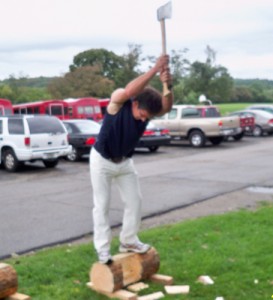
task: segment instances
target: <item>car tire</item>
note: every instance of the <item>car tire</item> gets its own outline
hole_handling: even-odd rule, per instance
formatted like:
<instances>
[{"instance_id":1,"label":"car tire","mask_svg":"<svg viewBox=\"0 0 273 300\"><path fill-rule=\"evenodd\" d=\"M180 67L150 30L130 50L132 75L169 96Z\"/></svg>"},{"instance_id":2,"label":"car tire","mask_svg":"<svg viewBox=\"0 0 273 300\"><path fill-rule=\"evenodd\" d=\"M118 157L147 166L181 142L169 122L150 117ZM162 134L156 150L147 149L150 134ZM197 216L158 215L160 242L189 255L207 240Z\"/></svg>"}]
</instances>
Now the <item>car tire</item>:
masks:
<instances>
[{"instance_id":1,"label":"car tire","mask_svg":"<svg viewBox=\"0 0 273 300\"><path fill-rule=\"evenodd\" d=\"M46 168L53 168L57 166L59 161L60 160L57 159L53 160L43 160L43 162Z\"/></svg>"},{"instance_id":2,"label":"car tire","mask_svg":"<svg viewBox=\"0 0 273 300\"><path fill-rule=\"evenodd\" d=\"M150 150L148 151L152 152L156 152L159 148L159 146L151 146L147 148Z\"/></svg>"},{"instance_id":3,"label":"car tire","mask_svg":"<svg viewBox=\"0 0 273 300\"><path fill-rule=\"evenodd\" d=\"M255 128L253 130L253 136L255 137L259 137L263 135L263 130L259 125L255 125Z\"/></svg>"},{"instance_id":4,"label":"car tire","mask_svg":"<svg viewBox=\"0 0 273 300\"><path fill-rule=\"evenodd\" d=\"M13 150L11 149L7 149L9 150L5 150L2 157L3 164L5 169L9 172L15 172L19 169L20 165L20 163L17 158Z\"/></svg>"},{"instance_id":5,"label":"car tire","mask_svg":"<svg viewBox=\"0 0 273 300\"><path fill-rule=\"evenodd\" d=\"M206 141L205 135L199 130L194 130L190 133L189 138L189 139L191 146L192 146L197 148L202 147L205 145Z\"/></svg>"},{"instance_id":6,"label":"car tire","mask_svg":"<svg viewBox=\"0 0 273 300\"><path fill-rule=\"evenodd\" d=\"M243 138L244 134L244 132L241 132L241 133L234 136L233 137L234 140L237 141L241 140Z\"/></svg>"},{"instance_id":7,"label":"car tire","mask_svg":"<svg viewBox=\"0 0 273 300\"><path fill-rule=\"evenodd\" d=\"M76 147L72 146L72 150L70 154L66 156L67 160L68 160L72 162L75 162L80 160L80 156L78 151Z\"/></svg>"},{"instance_id":8,"label":"car tire","mask_svg":"<svg viewBox=\"0 0 273 300\"><path fill-rule=\"evenodd\" d=\"M214 145L217 146L215 145L220 145L224 139L223 137L213 137L215 138L210 138L210 142Z\"/></svg>"}]
</instances>

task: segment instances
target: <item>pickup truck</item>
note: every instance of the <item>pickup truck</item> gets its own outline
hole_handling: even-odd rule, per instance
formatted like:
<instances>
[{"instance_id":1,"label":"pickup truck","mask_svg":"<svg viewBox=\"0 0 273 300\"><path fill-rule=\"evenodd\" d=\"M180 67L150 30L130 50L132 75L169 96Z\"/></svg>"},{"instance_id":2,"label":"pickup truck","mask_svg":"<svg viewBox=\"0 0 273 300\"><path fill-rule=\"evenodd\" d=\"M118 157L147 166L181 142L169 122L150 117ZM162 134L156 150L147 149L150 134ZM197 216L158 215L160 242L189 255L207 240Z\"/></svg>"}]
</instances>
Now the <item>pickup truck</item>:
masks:
<instances>
[{"instance_id":1,"label":"pickup truck","mask_svg":"<svg viewBox=\"0 0 273 300\"><path fill-rule=\"evenodd\" d=\"M247 134L251 134L255 127L255 119L252 115L248 115L246 114L244 115L237 115L240 119L240 126L242 130L241 132L235 135L232 135L232 138L236 141L237 141L241 140L244 135ZM197 106L197 108L201 117L209 118L212 117L221 117L220 110L216 107L218 106L211 105L207 106ZM225 137L228 139L229 136Z\"/></svg>"},{"instance_id":2,"label":"pickup truck","mask_svg":"<svg viewBox=\"0 0 273 300\"><path fill-rule=\"evenodd\" d=\"M240 120L238 116L222 117L217 117L205 118L201 117L196 105L173 105L172 110L161 117L153 119L153 123L161 127L167 128L170 132L172 139L187 139L193 147L203 147L208 140L214 145L219 145L223 141L225 136L233 136L241 133Z\"/></svg>"}]
</instances>

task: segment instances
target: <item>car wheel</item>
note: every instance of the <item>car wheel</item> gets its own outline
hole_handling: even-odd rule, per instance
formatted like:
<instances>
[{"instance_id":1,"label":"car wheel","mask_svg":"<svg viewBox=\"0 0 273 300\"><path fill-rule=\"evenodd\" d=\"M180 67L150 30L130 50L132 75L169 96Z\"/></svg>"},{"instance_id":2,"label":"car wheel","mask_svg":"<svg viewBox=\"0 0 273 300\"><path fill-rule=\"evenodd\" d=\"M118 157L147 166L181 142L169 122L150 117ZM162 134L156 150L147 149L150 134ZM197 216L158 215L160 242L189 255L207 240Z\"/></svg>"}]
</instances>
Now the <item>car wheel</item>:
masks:
<instances>
[{"instance_id":1,"label":"car wheel","mask_svg":"<svg viewBox=\"0 0 273 300\"><path fill-rule=\"evenodd\" d=\"M199 130L195 130L191 132L189 138L190 144L194 147L203 147L205 145L206 139L204 134Z\"/></svg>"},{"instance_id":2,"label":"car wheel","mask_svg":"<svg viewBox=\"0 0 273 300\"><path fill-rule=\"evenodd\" d=\"M253 136L258 137L259 137L263 135L263 131L261 127L257 125L256 125L253 131Z\"/></svg>"},{"instance_id":3,"label":"car wheel","mask_svg":"<svg viewBox=\"0 0 273 300\"><path fill-rule=\"evenodd\" d=\"M215 138L210 138L210 142L214 145L218 145L221 144L224 139L223 137L213 137Z\"/></svg>"},{"instance_id":4,"label":"car wheel","mask_svg":"<svg viewBox=\"0 0 273 300\"><path fill-rule=\"evenodd\" d=\"M3 164L5 169L10 172L14 172L18 170L20 166L20 163L17 158L13 150L11 149L7 149L9 150L5 150L3 154Z\"/></svg>"},{"instance_id":5,"label":"car wheel","mask_svg":"<svg viewBox=\"0 0 273 300\"><path fill-rule=\"evenodd\" d=\"M72 148L72 150L70 154L68 156L67 154L67 159L70 161L74 162L79 160L80 158L79 151L78 153L77 147L76 149L73 145Z\"/></svg>"},{"instance_id":6,"label":"car wheel","mask_svg":"<svg viewBox=\"0 0 273 300\"><path fill-rule=\"evenodd\" d=\"M152 152L156 152L158 150L159 146L151 146L147 148L150 150L148 151Z\"/></svg>"},{"instance_id":7,"label":"car wheel","mask_svg":"<svg viewBox=\"0 0 273 300\"><path fill-rule=\"evenodd\" d=\"M54 168L56 165L57 167L58 161L59 163L58 159L54 160L44 160L43 162L46 168Z\"/></svg>"},{"instance_id":8,"label":"car wheel","mask_svg":"<svg viewBox=\"0 0 273 300\"><path fill-rule=\"evenodd\" d=\"M241 140L243 138L244 134L244 132L241 132L241 133L234 136L233 137L234 140L237 141Z\"/></svg>"}]
</instances>

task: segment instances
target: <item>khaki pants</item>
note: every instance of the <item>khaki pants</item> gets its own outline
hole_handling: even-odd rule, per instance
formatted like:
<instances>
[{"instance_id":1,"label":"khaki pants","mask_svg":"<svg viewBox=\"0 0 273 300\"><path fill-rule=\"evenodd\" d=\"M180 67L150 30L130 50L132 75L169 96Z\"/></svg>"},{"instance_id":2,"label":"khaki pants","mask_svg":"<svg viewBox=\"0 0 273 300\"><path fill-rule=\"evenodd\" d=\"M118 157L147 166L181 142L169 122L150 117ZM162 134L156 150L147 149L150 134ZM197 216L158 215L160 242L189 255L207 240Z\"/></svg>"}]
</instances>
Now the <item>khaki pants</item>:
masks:
<instances>
[{"instance_id":1,"label":"khaki pants","mask_svg":"<svg viewBox=\"0 0 273 300\"><path fill-rule=\"evenodd\" d=\"M90 156L90 164L91 182L93 190L93 204L94 240L94 245L97 252L108 250L110 250L111 236L109 217L109 212L111 193L111 185L113 180L116 183L122 200L124 204L124 210L122 228L120 235L120 243L134 243L138 241L137 233L139 229L141 218L141 206L142 196L140 190L138 178L133 161L131 158L125 160L120 163L114 163L109 160L104 158L93 148L92 148Z\"/></svg>"}]
</instances>

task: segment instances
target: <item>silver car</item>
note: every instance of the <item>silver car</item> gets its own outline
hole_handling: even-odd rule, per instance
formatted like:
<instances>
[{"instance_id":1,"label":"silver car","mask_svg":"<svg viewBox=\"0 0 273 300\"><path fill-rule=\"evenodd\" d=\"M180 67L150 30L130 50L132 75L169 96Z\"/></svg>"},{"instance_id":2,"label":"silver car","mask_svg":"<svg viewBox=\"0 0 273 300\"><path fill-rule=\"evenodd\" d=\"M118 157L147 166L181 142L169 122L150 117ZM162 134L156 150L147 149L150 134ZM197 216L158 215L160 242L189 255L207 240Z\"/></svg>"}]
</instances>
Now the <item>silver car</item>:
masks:
<instances>
[{"instance_id":1,"label":"silver car","mask_svg":"<svg viewBox=\"0 0 273 300\"><path fill-rule=\"evenodd\" d=\"M245 115L253 115L255 119L255 127L253 131L252 132L253 136L261 136L265 134L266 133L269 135L273 134L273 114L268 112L264 110L252 109L245 109L247 110L236 111L231 113L230 115L244 116Z\"/></svg>"},{"instance_id":2,"label":"silver car","mask_svg":"<svg viewBox=\"0 0 273 300\"><path fill-rule=\"evenodd\" d=\"M246 109L250 109L253 110L253 109L257 110L261 110L266 111L272 114L273 114L273 104L261 104L263 103L259 104L252 105L246 108Z\"/></svg>"}]
</instances>

